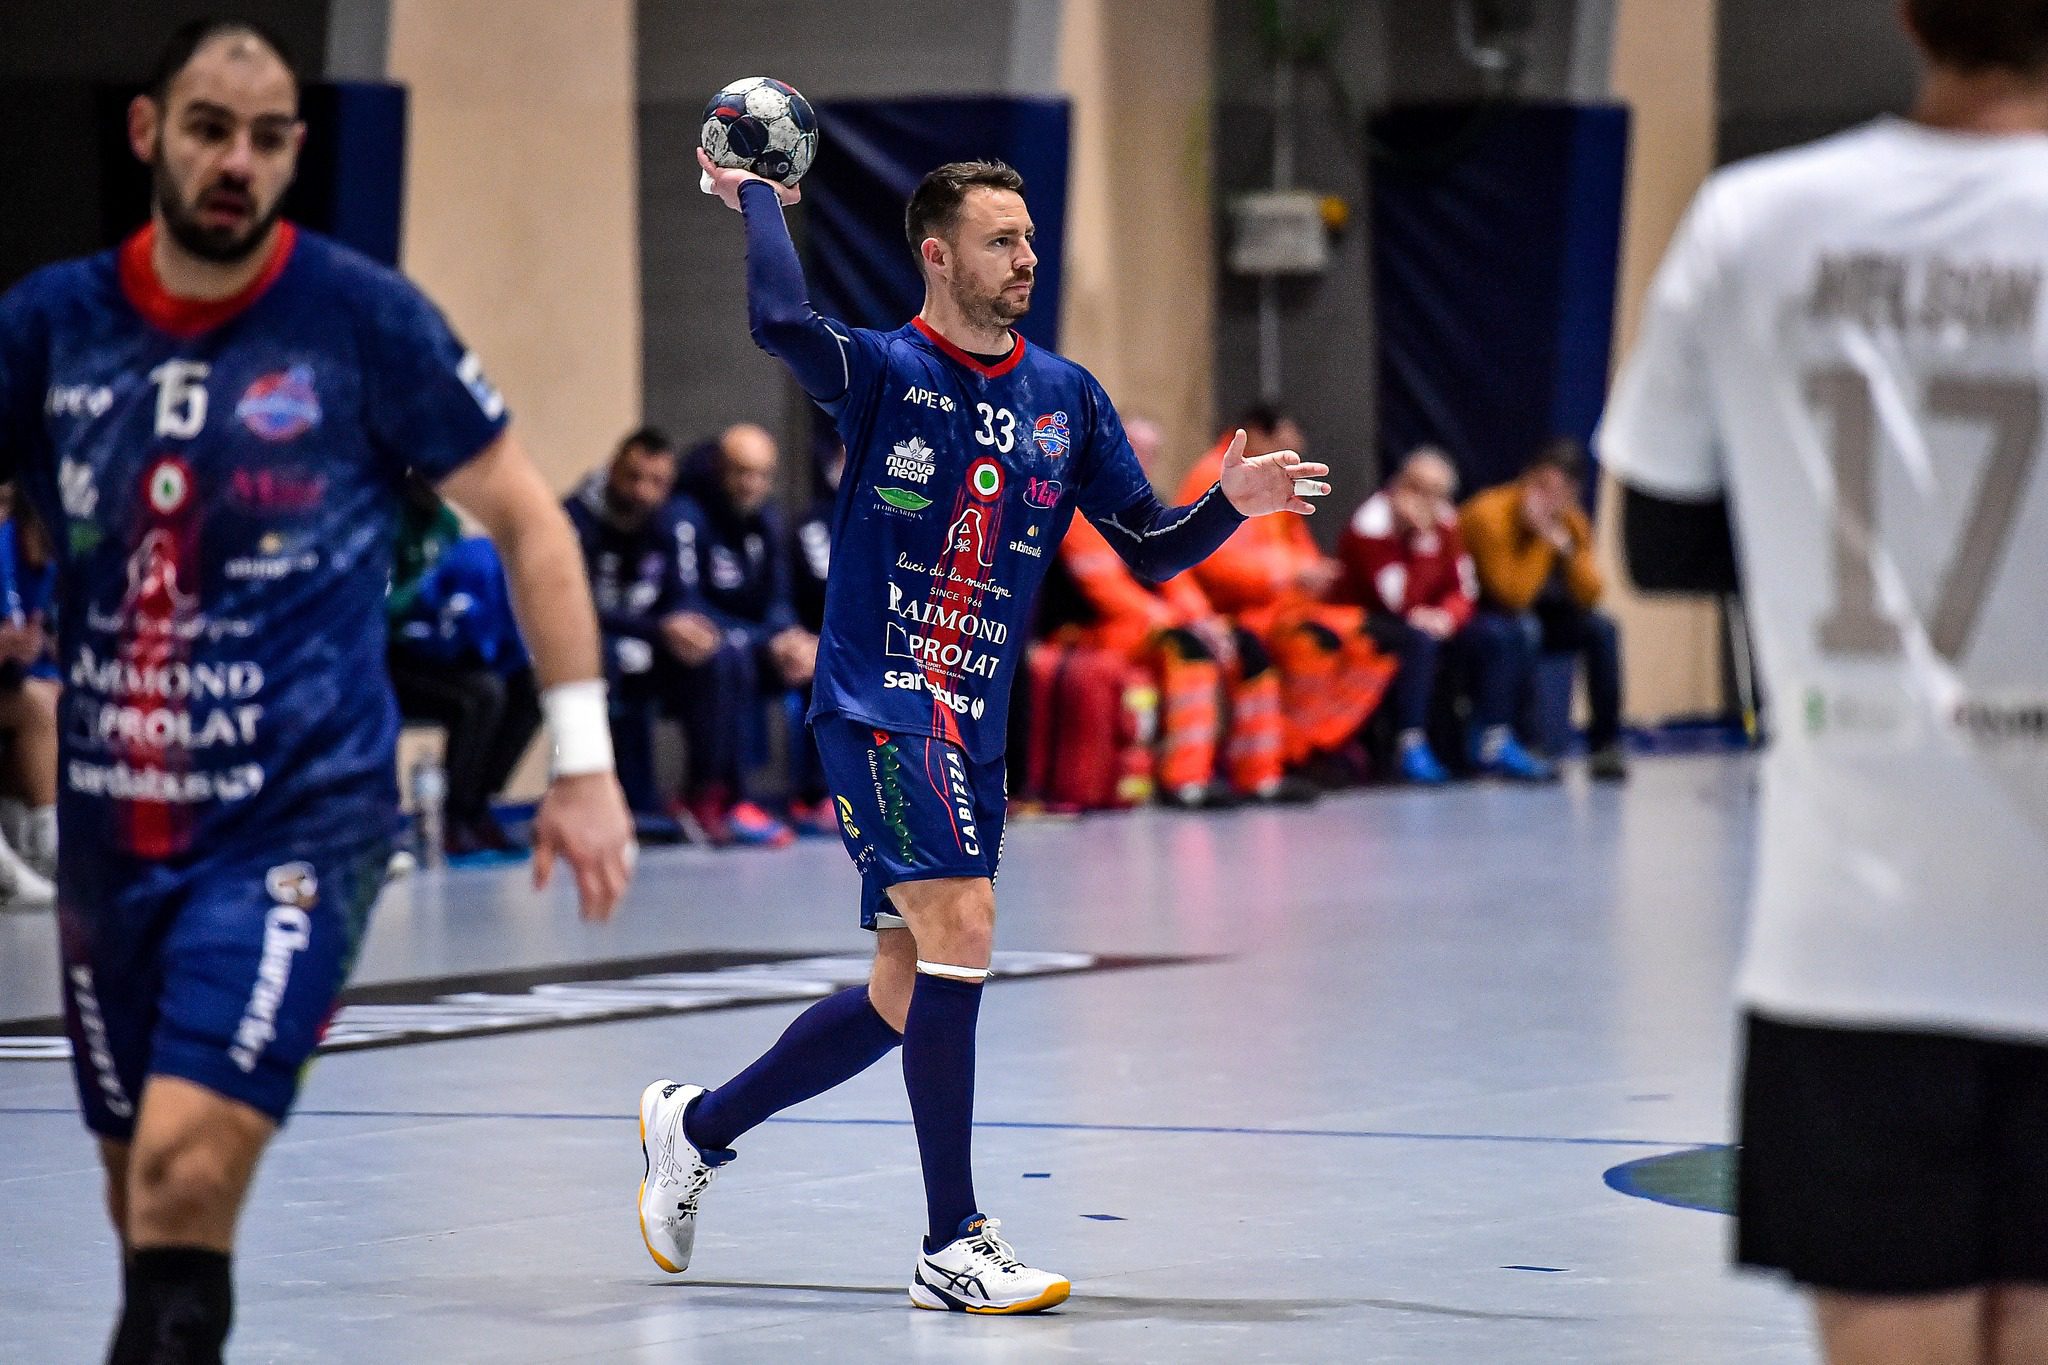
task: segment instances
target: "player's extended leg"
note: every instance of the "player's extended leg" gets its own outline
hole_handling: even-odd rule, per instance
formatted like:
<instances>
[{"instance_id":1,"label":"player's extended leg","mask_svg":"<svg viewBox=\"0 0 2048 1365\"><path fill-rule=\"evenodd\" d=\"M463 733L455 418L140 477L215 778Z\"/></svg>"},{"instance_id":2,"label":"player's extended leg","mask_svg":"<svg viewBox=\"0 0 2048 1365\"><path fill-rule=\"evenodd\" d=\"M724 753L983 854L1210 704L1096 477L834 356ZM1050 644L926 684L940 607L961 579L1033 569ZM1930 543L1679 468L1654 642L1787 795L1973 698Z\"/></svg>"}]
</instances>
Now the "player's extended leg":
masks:
<instances>
[{"instance_id":1,"label":"player's extended leg","mask_svg":"<svg viewBox=\"0 0 2048 1365\"><path fill-rule=\"evenodd\" d=\"M689 1105L684 1130L699 1149L722 1150L770 1116L836 1086L867 1069L901 1042L902 1009L895 1000L875 1002L871 986L854 986L818 1002L795 1019L768 1052L726 1084L706 1092ZM903 930L882 930L878 935L876 976L897 977L914 961L914 948ZM892 959L892 970L883 970L884 958Z\"/></svg>"},{"instance_id":2,"label":"player's extended leg","mask_svg":"<svg viewBox=\"0 0 2048 1365\"><path fill-rule=\"evenodd\" d=\"M992 950L995 913L993 886L989 878L942 878L894 884L889 894L916 942L917 957L904 1034L903 1067L923 1171L928 1209L928 1233L909 1288L912 1301L921 1308L995 1314L1036 1312L1064 1302L1072 1288L1065 1278L1025 1266L996 1234L999 1223L981 1214L973 1190L971 1163L976 1023Z\"/></svg>"},{"instance_id":3,"label":"player's extended leg","mask_svg":"<svg viewBox=\"0 0 2048 1365\"><path fill-rule=\"evenodd\" d=\"M1818 1292L1813 1297L1826 1365L1989 1365L2000 1358L1987 1356L1985 1292L1975 1289L1951 1293L1919 1296L1881 1296ZM2039 1360L2037 1356L2011 1358Z\"/></svg>"},{"instance_id":4,"label":"player's extended leg","mask_svg":"<svg viewBox=\"0 0 2048 1365\"><path fill-rule=\"evenodd\" d=\"M640 1111L645 1174L638 1199L643 1241L655 1262L670 1273L682 1273L691 1261L699 1202L718 1168L733 1158L732 1144L747 1131L774 1114L832 1088L865 1070L899 1044L916 952L908 933L899 928L879 931L870 986L855 986L818 1001L796 1018L767 1052L729 1082L710 1090L665 1079L654 1082L642 1092ZM870 993L881 986L879 1000Z\"/></svg>"},{"instance_id":5,"label":"player's extended leg","mask_svg":"<svg viewBox=\"0 0 2048 1365\"><path fill-rule=\"evenodd\" d=\"M264 1113L178 1077L156 1076L144 1090L134 1138L125 1151L126 1198L116 1224L125 1223L124 1309L108 1359L110 1365L155 1365L161 1361L218 1362L233 1314L230 1260L235 1228L257 1161L277 1125Z\"/></svg>"}]
</instances>

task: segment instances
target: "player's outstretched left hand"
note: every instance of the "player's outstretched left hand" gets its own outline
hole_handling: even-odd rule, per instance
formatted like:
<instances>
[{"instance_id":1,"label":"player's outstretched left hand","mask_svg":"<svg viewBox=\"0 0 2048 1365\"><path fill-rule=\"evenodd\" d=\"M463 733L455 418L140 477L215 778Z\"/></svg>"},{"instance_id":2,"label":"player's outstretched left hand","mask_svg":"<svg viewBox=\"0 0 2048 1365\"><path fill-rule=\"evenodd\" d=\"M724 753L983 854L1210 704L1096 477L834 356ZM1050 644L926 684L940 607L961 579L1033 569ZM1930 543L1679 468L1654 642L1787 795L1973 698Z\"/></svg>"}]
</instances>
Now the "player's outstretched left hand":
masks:
<instances>
[{"instance_id":1,"label":"player's outstretched left hand","mask_svg":"<svg viewBox=\"0 0 2048 1365\"><path fill-rule=\"evenodd\" d=\"M1247 459L1243 454L1247 433L1238 428L1224 456L1220 481L1225 496L1242 515L1253 517L1284 511L1310 516L1315 509L1309 498L1327 495L1331 487L1321 480L1329 473L1328 465L1305 461L1293 450L1281 450Z\"/></svg>"},{"instance_id":2,"label":"player's outstretched left hand","mask_svg":"<svg viewBox=\"0 0 2048 1365\"><path fill-rule=\"evenodd\" d=\"M534 886L544 890L551 879L557 855L567 862L575 878L583 918L600 922L610 918L630 882L634 857L633 822L618 782L610 772L556 777L541 801L533 825Z\"/></svg>"},{"instance_id":3,"label":"player's outstretched left hand","mask_svg":"<svg viewBox=\"0 0 2048 1365\"><path fill-rule=\"evenodd\" d=\"M770 181L747 170L721 167L712 162L708 154L700 147L697 151L697 158L702 171L700 186L705 192L716 196L729 208L740 212L740 187L750 180L770 185L785 206L797 203L800 199L800 189Z\"/></svg>"}]
</instances>

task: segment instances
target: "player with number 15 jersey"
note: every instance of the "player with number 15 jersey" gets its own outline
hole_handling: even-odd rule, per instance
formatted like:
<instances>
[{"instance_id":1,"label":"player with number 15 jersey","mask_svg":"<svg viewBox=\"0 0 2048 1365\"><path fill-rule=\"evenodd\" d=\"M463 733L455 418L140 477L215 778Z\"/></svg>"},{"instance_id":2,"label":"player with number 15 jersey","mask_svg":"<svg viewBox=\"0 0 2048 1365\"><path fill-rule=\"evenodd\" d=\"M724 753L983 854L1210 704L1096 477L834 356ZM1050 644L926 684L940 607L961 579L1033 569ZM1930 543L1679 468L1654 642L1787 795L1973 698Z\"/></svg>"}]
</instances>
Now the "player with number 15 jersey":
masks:
<instances>
[{"instance_id":1,"label":"player with number 15 jersey","mask_svg":"<svg viewBox=\"0 0 2048 1365\"><path fill-rule=\"evenodd\" d=\"M536 823L537 872L558 852L576 869L587 915L606 917L624 886L630 825L613 774L593 611L567 519L507 427L504 404L433 306L402 277L279 216L303 136L296 76L275 39L244 22L197 20L172 35L153 79L128 110L131 147L152 172L151 221L116 250L42 269L0 298L0 477L21 483L55 541L62 706L57 890L65 1010L84 1119L99 1140L125 1271L125 1305L112 1360L216 1360L230 1325L232 1236L258 1155L287 1113L355 956L394 833L396 715L386 671L384 605L403 478L416 469L469 508L498 542L546 692L557 771Z\"/></svg>"}]
</instances>

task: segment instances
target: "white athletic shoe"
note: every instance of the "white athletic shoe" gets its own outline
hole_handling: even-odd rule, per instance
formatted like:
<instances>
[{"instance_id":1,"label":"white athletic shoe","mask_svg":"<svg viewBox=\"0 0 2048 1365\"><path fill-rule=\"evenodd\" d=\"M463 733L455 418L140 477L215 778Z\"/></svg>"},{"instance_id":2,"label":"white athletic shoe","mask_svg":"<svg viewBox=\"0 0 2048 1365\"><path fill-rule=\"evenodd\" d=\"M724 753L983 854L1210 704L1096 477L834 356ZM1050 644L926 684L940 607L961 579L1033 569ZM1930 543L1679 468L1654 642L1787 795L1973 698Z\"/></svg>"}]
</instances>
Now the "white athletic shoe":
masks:
<instances>
[{"instance_id":1,"label":"white athletic shoe","mask_svg":"<svg viewBox=\"0 0 2048 1365\"><path fill-rule=\"evenodd\" d=\"M56 898L56 889L52 881L34 869L4 841L0 841L0 904L23 906L37 906L53 904Z\"/></svg>"},{"instance_id":2,"label":"white athletic shoe","mask_svg":"<svg viewBox=\"0 0 2048 1365\"><path fill-rule=\"evenodd\" d=\"M14 845L22 854L25 860L44 878L54 880L57 866L58 835L55 805L29 808L24 825L24 840Z\"/></svg>"},{"instance_id":3,"label":"white athletic shoe","mask_svg":"<svg viewBox=\"0 0 2048 1365\"><path fill-rule=\"evenodd\" d=\"M16 849L24 849L28 847L29 806L18 798L0 797L0 838Z\"/></svg>"},{"instance_id":4,"label":"white athletic shoe","mask_svg":"<svg viewBox=\"0 0 2048 1365\"><path fill-rule=\"evenodd\" d=\"M663 1079L646 1086L640 1098L640 1126L645 1172L640 1190L639 1215L644 1242L653 1260L664 1270L675 1275L686 1270L691 1259L699 1201L720 1166L733 1157L730 1151L701 1153L683 1133L683 1116L690 1102L705 1091L703 1086L681 1084Z\"/></svg>"},{"instance_id":5,"label":"white athletic shoe","mask_svg":"<svg viewBox=\"0 0 2048 1365\"><path fill-rule=\"evenodd\" d=\"M1021 1264L1012 1248L997 1236L998 1220L977 1216L962 1223L961 1236L938 1251L919 1256L908 1293L916 1307L932 1310L988 1314L1015 1314L1037 1312L1057 1306L1068 1298L1072 1288L1068 1279Z\"/></svg>"}]
</instances>

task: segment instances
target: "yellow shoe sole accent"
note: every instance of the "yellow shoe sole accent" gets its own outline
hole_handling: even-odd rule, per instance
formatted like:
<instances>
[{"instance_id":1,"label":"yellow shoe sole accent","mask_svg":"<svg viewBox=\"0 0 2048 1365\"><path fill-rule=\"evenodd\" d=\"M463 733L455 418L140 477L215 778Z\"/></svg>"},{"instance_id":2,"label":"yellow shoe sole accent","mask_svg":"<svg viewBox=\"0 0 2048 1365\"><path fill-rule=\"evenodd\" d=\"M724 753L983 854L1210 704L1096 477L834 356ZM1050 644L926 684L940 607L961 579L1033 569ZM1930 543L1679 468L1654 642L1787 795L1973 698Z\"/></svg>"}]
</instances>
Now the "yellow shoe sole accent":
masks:
<instances>
[{"instance_id":1,"label":"yellow shoe sole accent","mask_svg":"<svg viewBox=\"0 0 2048 1365\"><path fill-rule=\"evenodd\" d=\"M645 1181L644 1176L639 1188L639 1205L636 1209L644 1245L653 1261L662 1269L671 1274L683 1274L683 1269L673 1264L653 1248L647 1232L644 1213L644 1203ZM645 1117L642 1113L639 1125L641 1143L645 1152Z\"/></svg>"},{"instance_id":2,"label":"yellow shoe sole accent","mask_svg":"<svg viewBox=\"0 0 2048 1365\"><path fill-rule=\"evenodd\" d=\"M968 1307L963 1310L952 1310L942 1305L935 1308L912 1298L913 1305L928 1311L960 1311L980 1315L1014 1315L1041 1311L1055 1307L1067 1301L1071 1293L1070 1281L1061 1280L1048 1288L1045 1292L1036 1298L1013 1305L998 1307Z\"/></svg>"}]
</instances>

